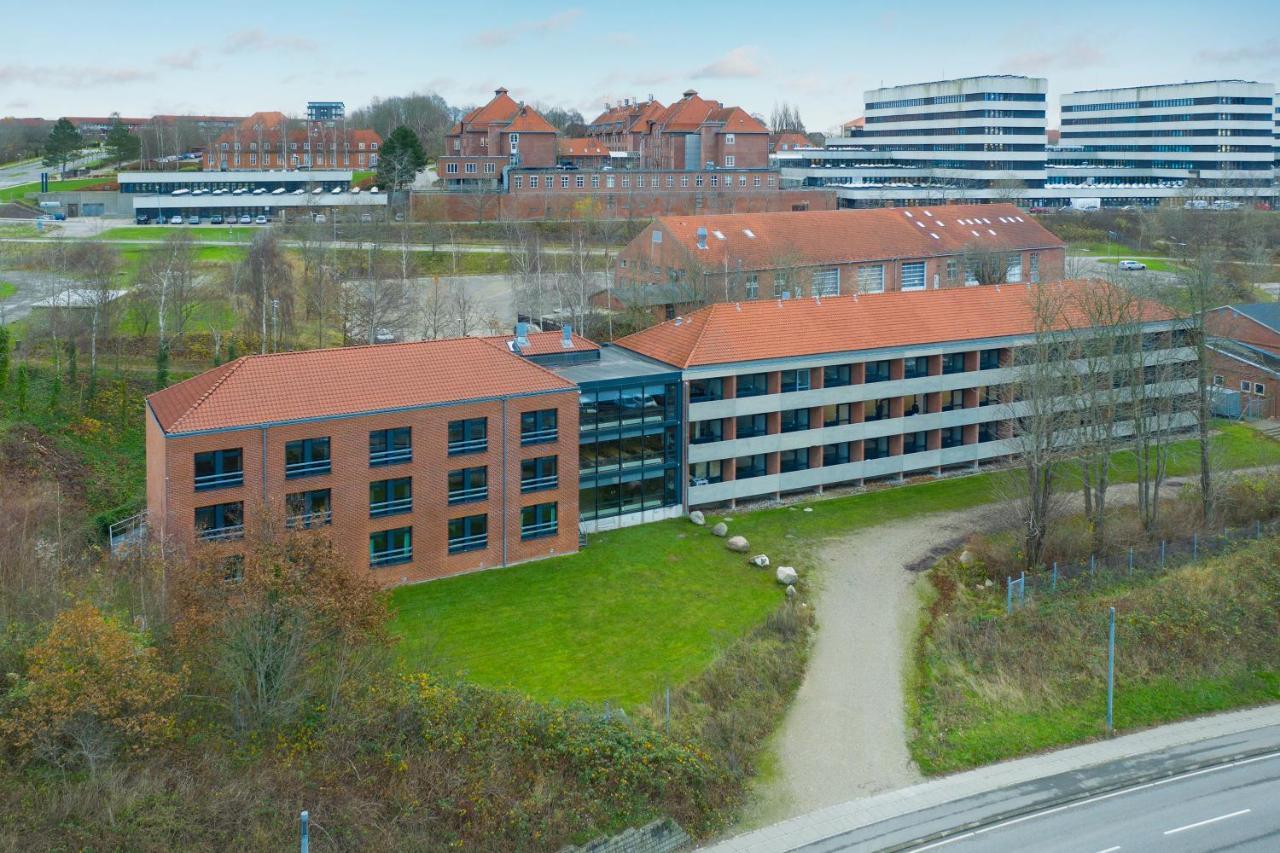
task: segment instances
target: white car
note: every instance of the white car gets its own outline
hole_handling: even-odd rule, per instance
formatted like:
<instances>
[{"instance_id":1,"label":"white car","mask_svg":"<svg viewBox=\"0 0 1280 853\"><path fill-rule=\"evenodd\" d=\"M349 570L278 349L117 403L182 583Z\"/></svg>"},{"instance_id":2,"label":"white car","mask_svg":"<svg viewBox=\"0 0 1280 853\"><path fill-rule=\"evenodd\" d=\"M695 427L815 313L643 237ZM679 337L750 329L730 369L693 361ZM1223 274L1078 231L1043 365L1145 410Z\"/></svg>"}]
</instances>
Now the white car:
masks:
<instances>
[{"instance_id":1,"label":"white car","mask_svg":"<svg viewBox=\"0 0 1280 853\"><path fill-rule=\"evenodd\" d=\"M179 225L183 224L183 217L180 215L175 215L170 218L169 223L175 225Z\"/></svg>"},{"instance_id":2,"label":"white car","mask_svg":"<svg viewBox=\"0 0 1280 853\"><path fill-rule=\"evenodd\" d=\"M1119 262L1118 266L1120 270L1133 271L1146 270L1147 268L1146 264L1133 260L1123 260Z\"/></svg>"},{"instance_id":3,"label":"white car","mask_svg":"<svg viewBox=\"0 0 1280 853\"><path fill-rule=\"evenodd\" d=\"M267 216L259 214L254 219L255 224L264 225L268 223Z\"/></svg>"}]
</instances>

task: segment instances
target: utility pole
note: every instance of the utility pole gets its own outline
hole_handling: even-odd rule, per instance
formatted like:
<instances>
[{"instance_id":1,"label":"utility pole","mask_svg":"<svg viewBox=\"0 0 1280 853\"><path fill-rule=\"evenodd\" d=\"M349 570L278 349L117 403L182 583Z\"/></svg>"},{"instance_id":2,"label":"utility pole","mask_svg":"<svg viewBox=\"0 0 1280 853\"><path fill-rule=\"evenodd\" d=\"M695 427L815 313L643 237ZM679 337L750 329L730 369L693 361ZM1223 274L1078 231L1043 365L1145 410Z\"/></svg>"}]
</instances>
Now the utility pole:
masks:
<instances>
[{"instance_id":1,"label":"utility pole","mask_svg":"<svg viewBox=\"0 0 1280 853\"><path fill-rule=\"evenodd\" d=\"M1106 718L1106 734L1109 738L1113 735L1114 709L1114 669L1115 647L1115 606L1109 608L1108 649Z\"/></svg>"},{"instance_id":2,"label":"utility pole","mask_svg":"<svg viewBox=\"0 0 1280 853\"><path fill-rule=\"evenodd\" d=\"M272 325L272 352L278 351L279 347L279 338L278 317L279 299L271 299Z\"/></svg>"}]
</instances>

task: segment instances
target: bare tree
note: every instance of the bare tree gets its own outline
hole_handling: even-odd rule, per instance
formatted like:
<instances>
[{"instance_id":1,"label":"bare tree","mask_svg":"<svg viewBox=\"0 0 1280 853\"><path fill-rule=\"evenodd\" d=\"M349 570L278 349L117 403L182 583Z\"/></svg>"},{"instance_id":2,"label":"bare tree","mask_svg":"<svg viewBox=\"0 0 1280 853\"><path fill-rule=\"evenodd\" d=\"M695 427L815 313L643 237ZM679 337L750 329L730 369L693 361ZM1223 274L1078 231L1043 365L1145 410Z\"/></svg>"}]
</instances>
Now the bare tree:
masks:
<instances>
[{"instance_id":1,"label":"bare tree","mask_svg":"<svg viewBox=\"0 0 1280 853\"><path fill-rule=\"evenodd\" d=\"M260 353L265 353L277 343L276 338L280 329L291 329L293 316L293 282L292 271L279 242L271 231L257 234L245 257L241 262L236 277L239 294L248 301L250 309L244 318L250 323L257 321Z\"/></svg>"},{"instance_id":2,"label":"bare tree","mask_svg":"<svg viewBox=\"0 0 1280 853\"><path fill-rule=\"evenodd\" d=\"M96 388L98 360L98 342L101 335L109 331L112 311L116 295L115 280L120 260L119 251L113 246L98 242L86 242L78 246L73 261L78 272L84 279L84 290L90 309L90 379L89 384L91 397Z\"/></svg>"},{"instance_id":3,"label":"bare tree","mask_svg":"<svg viewBox=\"0 0 1280 853\"><path fill-rule=\"evenodd\" d=\"M343 282L344 314L347 320L347 335L370 344L377 343L380 335L384 330L400 336L411 326L415 309L409 283L400 276L397 261L384 250L370 245L367 249L365 270L360 278Z\"/></svg>"}]
</instances>

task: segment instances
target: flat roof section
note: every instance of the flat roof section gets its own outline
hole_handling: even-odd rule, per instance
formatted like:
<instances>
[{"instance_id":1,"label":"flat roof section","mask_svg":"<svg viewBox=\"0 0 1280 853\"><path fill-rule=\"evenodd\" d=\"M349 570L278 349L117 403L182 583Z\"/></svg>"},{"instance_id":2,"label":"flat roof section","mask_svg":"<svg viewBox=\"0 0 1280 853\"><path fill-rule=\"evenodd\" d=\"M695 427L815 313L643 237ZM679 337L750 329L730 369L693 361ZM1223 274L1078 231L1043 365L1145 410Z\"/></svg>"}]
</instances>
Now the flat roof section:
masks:
<instances>
[{"instance_id":1,"label":"flat roof section","mask_svg":"<svg viewBox=\"0 0 1280 853\"><path fill-rule=\"evenodd\" d=\"M578 385L625 380L635 378L678 376L679 372L668 364L648 358L632 351L608 344L600 346L600 356L598 360L563 366L547 366L554 372L565 379Z\"/></svg>"}]
</instances>

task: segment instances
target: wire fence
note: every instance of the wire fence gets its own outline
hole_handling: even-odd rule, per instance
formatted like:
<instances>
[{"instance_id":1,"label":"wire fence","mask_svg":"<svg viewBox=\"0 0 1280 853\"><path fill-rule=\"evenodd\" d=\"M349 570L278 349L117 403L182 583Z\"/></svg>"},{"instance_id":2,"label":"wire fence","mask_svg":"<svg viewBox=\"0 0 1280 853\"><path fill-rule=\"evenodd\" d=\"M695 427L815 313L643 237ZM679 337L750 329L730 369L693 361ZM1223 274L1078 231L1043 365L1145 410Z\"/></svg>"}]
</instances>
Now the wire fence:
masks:
<instances>
[{"instance_id":1,"label":"wire fence","mask_svg":"<svg viewBox=\"0 0 1280 853\"><path fill-rule=\"evenodd\" d=\"M1149 545L1101 554L1090 554L1088 558L1077 561L1059 561L1030 574L1024 573L1006 578L1006 612L1010 613L1024 606L1037 595L1045 596L1094 584L1111 582L1117 578L1156 574L1223 554L1262 537L1280 534L1280 519L1265 522L1257 521L1249 525L1194 532L1189 537L1163 540Z\"/></svg>"}]
</instances>

